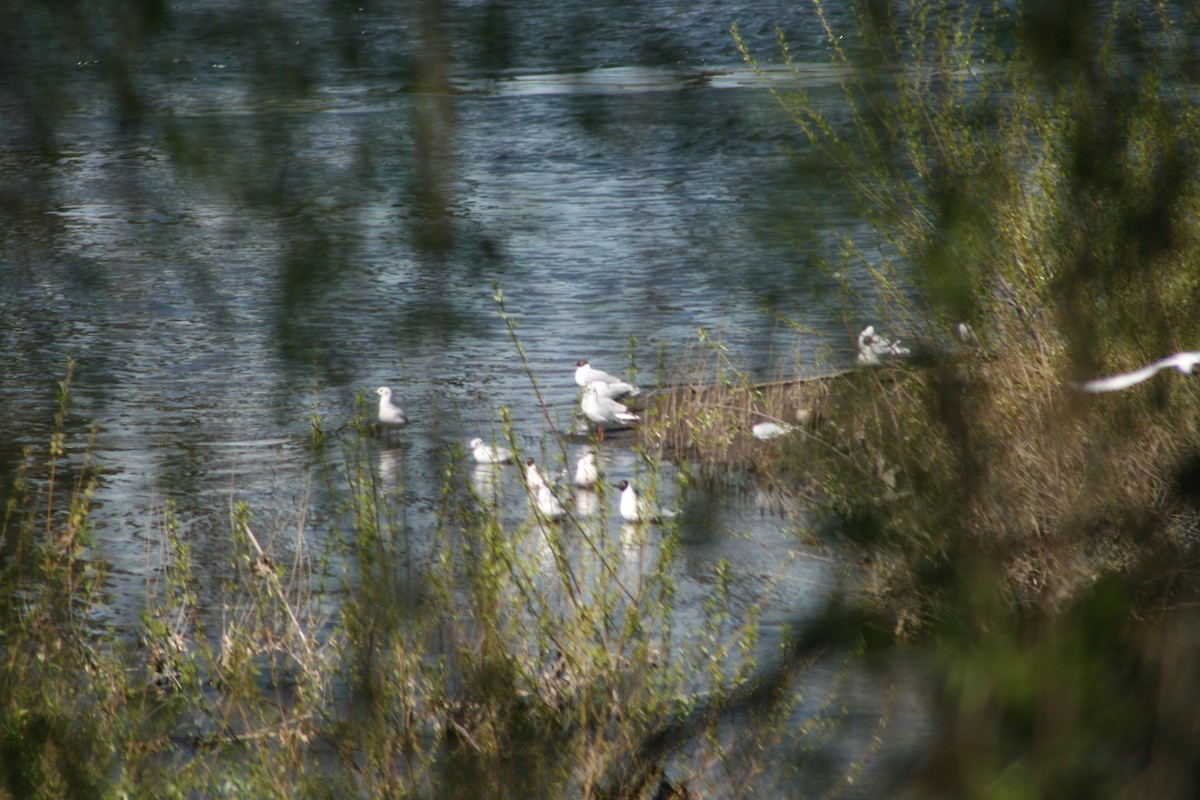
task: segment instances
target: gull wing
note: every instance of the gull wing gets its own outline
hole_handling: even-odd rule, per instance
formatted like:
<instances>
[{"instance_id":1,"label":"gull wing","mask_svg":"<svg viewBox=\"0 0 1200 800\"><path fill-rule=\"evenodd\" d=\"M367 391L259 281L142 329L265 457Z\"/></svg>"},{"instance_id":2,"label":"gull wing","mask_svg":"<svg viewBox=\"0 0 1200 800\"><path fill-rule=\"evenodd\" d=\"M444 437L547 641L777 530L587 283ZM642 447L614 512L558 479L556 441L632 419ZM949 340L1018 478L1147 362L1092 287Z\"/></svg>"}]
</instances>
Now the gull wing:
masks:
<instances>
[{"instance_id":1,"label":"gull wing","mask_svg":"<svg viewBox=\"0 0 1200 800\"><path fill-rule=\"evenodd\" d=\"M1148 379L1165 366L1173 366L1173 357L1156 362L1134 371L1103 378L1071 384L1078 391L1090 393L1102 393L1122 390Z\"/></svg>"}]
</instances>

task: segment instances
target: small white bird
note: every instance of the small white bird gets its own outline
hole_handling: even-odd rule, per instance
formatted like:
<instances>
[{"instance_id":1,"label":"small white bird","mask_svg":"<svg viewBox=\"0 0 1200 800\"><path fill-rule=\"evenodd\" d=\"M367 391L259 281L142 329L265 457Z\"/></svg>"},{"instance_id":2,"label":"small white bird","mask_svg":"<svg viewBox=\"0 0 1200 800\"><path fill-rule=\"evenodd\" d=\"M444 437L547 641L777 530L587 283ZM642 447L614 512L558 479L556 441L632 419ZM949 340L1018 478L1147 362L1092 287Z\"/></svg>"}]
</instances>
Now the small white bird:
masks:
<instances>
[{"instance_id":1,"label":"small white bird","mask_svg":"<svg viewBox=\"0 0 1200 800\"><path fill-rule=\"evenodd\" d=\"M539 470L533 458L526 459L524 470L525 474L526 485L531 492L535 492L539 489L548 485Z\"/></svg>"},{"instance_id":2,"label":"small white bird","mask_svg":"<svg viewBox=\"0 0 1200 800\"><path fill-rule=\"evenodd\" d=\"M651 508L640 499L631 483L623 479L617 486L621 491L619 510L623 519L628 522L654 522L674 517L676 512Z\"/></svg>"},{"instance_id":3,"label":"small white bird","mask_svg":"<svg viewBox=\"0 0 1200 800\"><path fill-rule=\"evenodd\" d=\"M637 395L641 392L636 386L604 371L592 368L587 360L583 359L576 362L575 381L578 386L585 388L590 385L599 382L607 383L607 392L615 399L630 395Z\"/></svg>"},{"instance_id":4,"label":"small white bird","mask_svg":"<svg viewBox=\"0 0 1200 800\"><path fill-rule=\"evenodd\" d=\"M901 345L899 341L893 342L877 334L873 325L868 325L859 334L857 339L858 349L857 359L859 363L873 366L882 364L883 357L909 355L911 350Z\"/></svg>"},{"instance_id":5,"label":"small white bird","mask_svg":"<svg viewBox=\"0 0 1200 800\"><path fill-rule=\"evenodd\" d=\"M404 411L393 403L393 393L389 387L379 387L374 392L380 396L378 411L378 421L380 426L389 432L407 425L409 421Z\"/></svg>"},{"instance_id":6,"label":"small white bird","mask_svg":"<svg viewBox=\"0 0 1200 800\"><path fill-rule=\"evenodd\" d=\"M536 505L538 513L547 519L553 521L561 520L565 514L564 508L549 486L543 483L536 491Z\"/></svg>"},{"instance_id":7,"label":"small white bird","mask_svg":"<svg viewBox=\"0 0 1200 800\"><path fill-rule=\"evenodd\" d=\"M485 444L481 438L477 437L472 439L469 443L475 461L480 464L502 464L513 463L513 454L509 449L502 447L495 447Z\"/></svg>"},{"instance_id":8,"label":"small white bird","mask_svg":"<svg viewBox=\"0 0 1200 800\"><path fill-rule=\"evenodd\" d=\"M1092 393L1101 393L1121 390L1146 380L1159 371L1166 368L1173 368L1185 375L1200 375L1200 352L1181 352L1162 359L1135 371L1078 383L1070 382L1071 387L1078 391Z\"/></svg>"},{"instance_id":9,"label":"small white bird","mask_svg":"<svg viewBox=\"0 0 1200 800\"><path fill-rule=\"evenodd\" d=\"M770 421L765 421L753 425L751 429L752 435L759 439L764 441L774 439L785 435L795 430L794 426L783 423L779 423Z\"/></svg>"},{"instance_id":10,"label":"small white bird","mask_svg":"<svg viewBox=\"0 0 1200 800\"><path fill-rule=\"evenodd\" d=\"M599 473L595 453L587 450L577 461L574 477L574 483L576 487L587 489L593 488L599 480Z\"/></svg>"},{"instance_id":11,"label":"small white bird","mask_svg":"<svg viewBox=\"0 0 1200 800\"><path fill-rule=\"evenodd\" d=\"M610 425L618 426L624 423L637 421L641 418L632 413L623 405L615 400L607 393L608 386L605 382L599 381L585 386L581 400L581 408L584 414L593 422L599 426L600 440L604 439L605 426Z\"/></svg>"}]
</instances>

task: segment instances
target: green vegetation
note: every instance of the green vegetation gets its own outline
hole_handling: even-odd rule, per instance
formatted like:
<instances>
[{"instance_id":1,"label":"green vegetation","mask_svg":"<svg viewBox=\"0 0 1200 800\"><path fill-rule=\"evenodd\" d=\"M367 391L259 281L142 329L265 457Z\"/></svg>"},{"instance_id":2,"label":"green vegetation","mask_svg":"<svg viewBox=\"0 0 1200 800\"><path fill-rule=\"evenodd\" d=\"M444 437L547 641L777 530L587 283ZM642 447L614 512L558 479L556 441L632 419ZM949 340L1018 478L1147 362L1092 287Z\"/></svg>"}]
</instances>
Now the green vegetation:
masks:
<instances>
[{"instance_id":1,"label":"green vegetation","mask_svg":"<svg viewBox=\"0 0 1200 800\"><path fill-rule=\"evenodd\" d=\"M831 57L852 123L843 131L806 100L803 72L784 55L795 84L759 69L751 53L743 51L820 157L838 165L876 235L875 247L847 239L834 272L867 271L878 278L872 292L848 288L843 303L848 320L886 320L888 331L912 332L930 344L907 368L867 370L798 395L826 423L815 436L796 437L796 465L860 540L913 562L911 572L937 571L982 548L1007 574L1003 583L1020 603L1052 608L1097 578L1160 546L1177 546L1180 521L1192 513L1186 482L1198 441L1195 386L1172 372L1115 395L1087 396L1069 389L1070 380L1133 369L1194 344L1194 320L1200 286L1200 240L1195 235L1200 186L1196 179L1197 107L1187 91L1190 12L1147 4L1117 5L1106 15L991 10L984 25L983 9L918 2L862 15L854 51L825 21ZM907 611L915 621L936 621L949 615L922 585ZM980 342L968 345L954 340L953 325L968 321ZM1020 32L1007 50L997 40L1000 31Z\"/></svg>"},{"instance_id":2,"label":"green vegetation","mask_svg":"<svg viewBox=\"0 0 1200 800\"><path fill-rule=\"evenodd\" d=\"M517 523L498 486L471 473L461 449L447 451L435 531L409 526L404 470L378 471L381 444L362 415L343 436L315 436L320 473L345 504L341 524L315 549L302 510L294 531L259 532L251 508L239 502L230 508L228 560L219 608L205 608L213 593L196 585L192 540L169 503L154 512L145 603L139 631L105 628L104 560L91 539L89 500L99 479L87 456L90 444L67 441L63 422L69 400L69 373L61 392L62 412L47 455L28 450L0 529L3 669L0 675L0 797L546 796L643 797L677 790L745 794L786 781L766 756L785 742L822 741L837 725L836 690L796 728L791 722L812 656L828 643L800 637L762 680L757 627L761 602L735 598L727 567L718 564L704 606L679 613L676 527L611 524L604 499L591 516L577 508L565 523L551 524L532 511ZM652 500L658 467L653 453L644 453L643 485ZM726 722L734 712L751 716L732 736Z\"/></svg>"},{"instance_id":3,"label":"green vegetation","mask_svg":"<svg viewBox=\"0 0 1200 800\"><path fill-rule=\"evenodd\" d=\"M873 290L847 288L843 300L848 332L872 321L903 337L924 339L927 350L903 365L862 370L818 386L799 386L773 407L749 385L741 393L778 416L800 407L814 424L788 440L769 468L798 482L837 518L868 559L878 627L936 647L944 680L936 748L911 787L915 793L985 796L1191 796L1197 741L1180 719L1194 717L1200 698L1183 677L1198 657L1190 629L1196 600L1200 386L1172 369L1123 392L1093 396L1071 391L1069 381L1135 369L1179 350L1195 350L1200 284L1198 117L1192 77L1196 11L1170 4L1116 3L1103 14L1079 3L1032 4L1016 9L916 1L899 5L863 4L857 32L835 31L817 2L849 124L837 124L807 99L804 71L779 40L790 81L757 66L757 54L742 50L812 147L800 156L834 164L875 239L845 237L831 272L875 275ZM969 322L980 342L957 343L950 331L959 321Z\"/></svg>"}]
</instances>

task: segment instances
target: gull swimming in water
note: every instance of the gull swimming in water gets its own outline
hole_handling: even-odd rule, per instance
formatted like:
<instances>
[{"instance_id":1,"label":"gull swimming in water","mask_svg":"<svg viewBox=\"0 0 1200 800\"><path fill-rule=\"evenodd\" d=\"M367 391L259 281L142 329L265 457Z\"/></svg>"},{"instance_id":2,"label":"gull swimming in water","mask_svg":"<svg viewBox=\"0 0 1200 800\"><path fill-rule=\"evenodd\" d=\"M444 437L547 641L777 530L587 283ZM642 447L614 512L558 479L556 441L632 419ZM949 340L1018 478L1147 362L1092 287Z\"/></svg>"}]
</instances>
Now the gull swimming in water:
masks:
<instances>
[{"instance_id":1,"label":"gull swimming in water","mask_svg":"<svg viewBox=\"0 0 1200 800\"><path fill-rule=\"evenodd\" d=\"M547 519L553 521L561 520L565 514L564 508L549 486L544 483L536 490L535 500L538 512Z\"/></svg>"},{"instance_id":2,"label":"gull swimming in water","mask_svg":"<svg viewBox=\"0 0 1200 800\"><path fill-rule=\"evenodd\" d=\"M619 510L623 519L628 522L660 521L676 516L675 512L651 508L639 498L632 484L626 480L622 480L617 487L621 492Z\"/></svg>"},{"instance_id":3,"label":"gull swimming in water","mask_svg":"<svg viewBox=\"0 0 1200 800\"><path fill-rule=\"evenodd\" d=\"M389 432L407 425L409 421L404 411L393 403L393 393L389 387L379 387L374 392L380 396L378 408L378 422L381 427Z\"/></svg>"},{"instance_id":4,"label":"gull swimming in water","mask_svg":"<svg viewBox=\"0 0 1200 800\"><path fill-rule=\"evenodd\" d=\"M513 463L513 454L509 449L502 447L495 447L485 444L481 438L477 437L472 439L469 443L475 461L480 464L502 464Z\"/></svg>"},{"instance_id":5,"label":"gull swimming in water","mask_svg":"<svg viewBox=\"0 0 1200 800\"><path fill-rule=\"evenodd\" d=\"M587 385L584 389L581 401L581 408L585 415L593 422L599 426L600 433L599 437L602 442L606 425L618 425L639 420L640 418L614 399L608 392L608 384L601 381Z\"/></svg>"},{"instance_id":6,"label":"gull swimming in water","mask_svg":"<svg viewBox=\"0 0 1200 800\"><path fill-rule=\"evenodd\" d=\"M638 395L640 391L636 386L604 371L593 368L585 358L576 362L575 381L578 386L585 388L590 385L600 382L607 384L609 395L615 399L629 395Z\"/></svg>"},{"instance_id":7,"label":"gull swimming in water","mask_svg":"<svg viewBox=\"0 0 1200 800\"><path fill-rule=\"evenodd\" d=\"M598 481L599 475L595 453L587 450L577 461L574 477L575 486L585 489L592 489Z\"/></svg>"},{"instance_id":8,"label":"gull swimming in water","mask_svg":"<svg viewBox=\"0 0 1200 800\"><path fill-rule=\"evenodd\" d=\"M1166 368L1173 368L1185 375L1200 375L1200 352L1191 351L1176 353L1137 370L1108 377L1070 384L1077 391L1092 393L1101 393L1121 390L1146 380L1159 371Z\"/></svg>"},{"instance_id":9,"label":"gull swimming in water","mask_svg":"<svg viewBox=\"0 0 1200 800\"><path fill-rule=\"evenodd\" d=\"M911 350L901 345L899 341L893 342L877 334L873 325L868 325L859 334L857 339L858 349L857 359L859 363L873 366L883 364L882 357L909 355Z\"/></svg>"},{"instance_id":10,"label":"gull swimming in water","mask_svg":"<svg viewBox=\"0 0 1200 800\"><path fill-rule=\"evenodd\" d=\"M526 460L524 469L526 484L530 491L534 492L543 487L547 487L548 484L541 474L533 457Z\"/></svg>"}]
</instances>

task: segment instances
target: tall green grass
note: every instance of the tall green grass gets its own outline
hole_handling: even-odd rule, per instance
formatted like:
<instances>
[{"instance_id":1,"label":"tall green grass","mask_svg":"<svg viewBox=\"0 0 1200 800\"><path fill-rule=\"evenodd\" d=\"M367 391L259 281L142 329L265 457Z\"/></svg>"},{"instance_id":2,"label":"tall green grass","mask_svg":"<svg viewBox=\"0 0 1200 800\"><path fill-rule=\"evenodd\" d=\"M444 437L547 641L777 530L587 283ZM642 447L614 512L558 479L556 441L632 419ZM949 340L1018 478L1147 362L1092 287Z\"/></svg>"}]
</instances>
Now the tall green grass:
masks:
<instances>
[{"instance_id":1,"label":"tall green grass","mask_svg":"<svg viewBox=\"0 0 1200 800\"><path fill-rule=\"evenodd\" d=\"M829 164L874 237L845 237L826 270L870 272L875 285L837 297L849 335L868 322L884 323L889 334L925 341L919 358L890 368L857 371L827 384L814 430L788 440L775 466L792 473L861 548L873 575L874 606L895 638L929 643L940 664L939 742L914 782L914 793L984 796L1185 796L1194 791L1195 739L1178 724L1199 707L1197 693L1178 678L1196 663L1196 646L1184 632L1194 623L1200 401L1195 380L1171 371L1121 393L1092 397L1073 392L1068 381L1132 369L1177 351L1197 349L1195 314L1200 305L1198 130L1191 43L1200 21L1184 4L1116 3L1105 9L1080 3L959 4L915 1L895 4L860 4L853 28L837 29L819 0L812 10L825 29L829 69L842 91L837 115L813 101L781 34L779 58L794 71L790 82L761 67L734 29L735 41L807 144L799 155ZM953 342L950 329L968 321L981 339L974 347Z\"/></svg>"}]
</instances>

